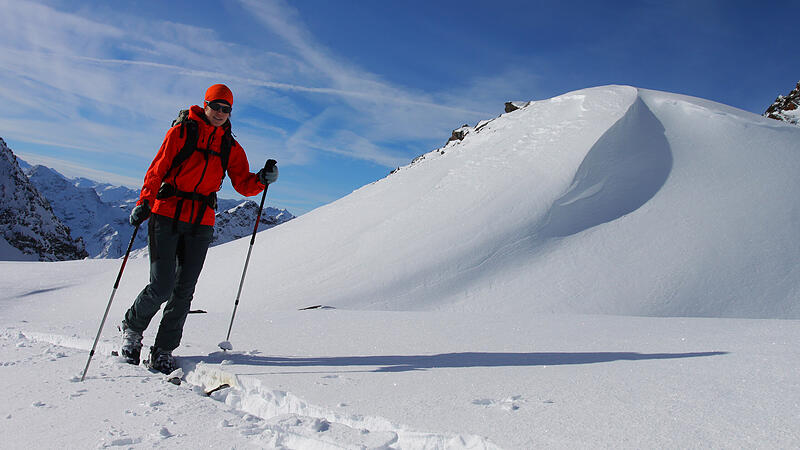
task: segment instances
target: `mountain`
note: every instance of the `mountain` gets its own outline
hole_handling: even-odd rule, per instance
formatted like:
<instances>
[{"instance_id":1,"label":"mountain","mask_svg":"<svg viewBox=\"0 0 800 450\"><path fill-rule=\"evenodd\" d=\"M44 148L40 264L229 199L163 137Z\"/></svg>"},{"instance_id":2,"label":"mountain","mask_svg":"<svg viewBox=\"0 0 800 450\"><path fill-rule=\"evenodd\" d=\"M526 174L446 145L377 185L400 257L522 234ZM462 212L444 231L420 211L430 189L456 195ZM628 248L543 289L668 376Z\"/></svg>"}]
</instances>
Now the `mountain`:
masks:
<instances>
[{"instance_id":1,"label":"mountain","mask_svg":"<svg viewBox=\"0 0 800 450\"><path fill-rule=\"evenodd\" d=\"M103 202L121 206L126 204L129 209L138 201L139 191L122 186L118 186L99 182L81 177L71 179L76 188L92 188Z\"/></svg>"},{"instance_id":2,"label":"mountain","mask_svg":"<svg viewBox=\"0 0 800 450\"><path fill-rule=\"evenodd\" d=\"M140 191L83 178L68 179L57 171L40 165L29 166L26 172L31 182L49 201L56 216L72 230L72 235L82 237L90 258L118 258L124 255L133 232L127 218L138 199ZM251 234L258 207L254 201L220 199L213 245L217 245ZM266 207L262 215L260 230L264 230L295 218L289 211ZM145 249L147 245L147 232L138 233L132 249L137 250ZM146 250L132 253L138 257L146 255Z\"/></svg>"},{"instance_id":3,"label":"mountain","mask_svg":"<svg viewBox=\"0 0 800 450\"><path fill-rule=\"evenodd\" d=\"M47 200L30 182L21 169L14 154L7 146L4 140L0 139L0 230L3 240L0 244L0 252L3 260L30 260L51 261L81 259L86 257L87 253L81 238L73 239L70 233L70 229L59 220Z\"/></svg>"},{"instance_id":4,"label":"mountain","mask_svg":"<svg viewBox=\"0 0 800 450\"><path fill-rule=\"evenodd\" d=\"M101 199L94 187L79 187L88 185L85 180L77 182L66 178L55 170L37 164L28 171L28 178L49 201L56 215L69 226L73 234L82 238L89 256L93 258L118 258L124 254L133 231L128 222L130 208L135 201L107 203ZM147 245L147 233L140 233L137 237L133 248L140 248Z\"/></svg>"},{"instance_id":5,"label":"mountain","mask_svg":"<svg viewBox=\"0 0 800 450\"><path fill-rule=\"evenodd\" d=\"M696 98L624 86L607 86L573 92L526 106L464 131L463 140L454 140L379 181L259 237L252 261L272 276L257 289L272 289L270 309L300 307L309 302L351 309L402 310L513 310L523 314L547 312L671 316L800 318L800 243L795 236L800 224L800 129L720 104ZM247 243L239 243L209 256L208 269L223 271L229 263L223 253Z\"/></svg>"},{"instance_id":6,"label":"mountain","mask_svg":"<svg viewBox=\"0 0 800 450\"><path fill-rule=\"evenodd\" d=\"M252 234L255 218L258 214L258 205L253 201L238 201L235 206L230 207L230 199L226 209L222 209L224 204L220 201L219 210L216 215L215 231L212 246L223 244ZM259 230L265 230L281 224L295 218L288 210L269 207L264 207L259 224Z\"/></svg>"},{"instance_id":7,"label":"mountain","mask_svg":"<svg viewBox=\"0 0 800 450\"><path fill-rule=\"evenodd\" d=\"M787 96L779 95L772 105L770 105L764 114L765 117L790 123L795 125L800 124L800 100L800 82L798 82L796 86Z\"/></svg>"}]
</instances>

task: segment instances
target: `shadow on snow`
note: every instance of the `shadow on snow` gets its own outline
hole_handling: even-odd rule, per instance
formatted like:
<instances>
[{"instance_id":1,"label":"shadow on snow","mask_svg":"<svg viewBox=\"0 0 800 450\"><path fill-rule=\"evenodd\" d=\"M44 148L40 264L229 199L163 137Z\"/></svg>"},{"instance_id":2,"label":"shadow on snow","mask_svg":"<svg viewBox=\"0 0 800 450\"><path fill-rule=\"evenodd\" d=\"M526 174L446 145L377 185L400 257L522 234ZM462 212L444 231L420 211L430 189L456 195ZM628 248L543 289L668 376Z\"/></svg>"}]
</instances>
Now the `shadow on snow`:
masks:
<instances>
[{"instance_id":1,"label":"shadow on snow","mask_svg":"<svg viewBox=\"0 0 800 450\"><path fill-rule=\"evenodd\" d=\"M227 360L234 364L248 366L299 367L336 367L375 366L374 372L398 372L444 368L503 367L572 365L603 363L618 361L633 361L690 358L724 355L729 352L716 351L710 352L676 353L661 353L647 354L630 352L522 353L461 352L430 355L345 356L339 357L269 357L235 353L214 352L205 357L182 357L181 360L191 364L202 363L220 363Z\"/></svg>"}]
</instances>

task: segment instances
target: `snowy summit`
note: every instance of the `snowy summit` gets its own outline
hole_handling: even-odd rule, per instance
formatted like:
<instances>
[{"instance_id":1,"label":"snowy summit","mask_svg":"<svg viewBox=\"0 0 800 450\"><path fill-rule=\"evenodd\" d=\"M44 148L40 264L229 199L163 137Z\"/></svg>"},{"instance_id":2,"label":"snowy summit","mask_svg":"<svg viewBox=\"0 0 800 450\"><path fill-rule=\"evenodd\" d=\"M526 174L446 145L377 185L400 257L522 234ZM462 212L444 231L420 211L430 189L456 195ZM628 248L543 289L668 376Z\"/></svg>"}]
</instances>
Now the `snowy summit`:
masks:
<instances>
[{"instance_id":1,"label":"snowy summit","mask_svg":"<svg viewBox=\"0 0 800 450\"><path fill-rule=\"evenodd\" d=\"M190 315L177 356L185 377L181 387L110 356L121 341L115 325L148 276L148 262L142 258L129 261L86 381L77 382L121 261L97 260L43 263L2 262L0 368L8 384L25 387L8 392L1 428L8 447L50 447L421 448L790 448L799 443L800 277L800 128L706 100L627 86L602 86L516 106L498 118L461 128L447 144L344 198L264 232L257 237L227 352L216 347L225 336L249 240L241 239L211 248L192 305L208 313Z\"/></svg>"}]
</instances>

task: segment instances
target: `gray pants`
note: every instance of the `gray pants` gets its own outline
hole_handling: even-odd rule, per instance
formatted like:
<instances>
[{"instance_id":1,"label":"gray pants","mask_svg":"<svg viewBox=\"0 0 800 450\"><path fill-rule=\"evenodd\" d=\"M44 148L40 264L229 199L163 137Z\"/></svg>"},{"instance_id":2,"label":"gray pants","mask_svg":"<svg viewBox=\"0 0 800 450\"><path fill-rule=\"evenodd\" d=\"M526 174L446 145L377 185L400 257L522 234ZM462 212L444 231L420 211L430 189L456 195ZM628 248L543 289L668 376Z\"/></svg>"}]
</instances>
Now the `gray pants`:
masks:
<instances>
[{"instance_id":1,"label":"gray pants","mask_svg":"<svg viewBox=\"0 0 800 450\"><path fill-rule=\"evenodd\" d=\"M148 235L150 259L150 282L141 292L125 315L124 326L142 334L164 302L166 302L154 346L163 350L173 350L179 346L185 321L189 312L195 286L203 266L207 251L213 237L213 227L202 225L196 227L191 223L177 222L177 230L173 229L173 219L154 214L149 218Z\"/></svg>"}]
</instances>

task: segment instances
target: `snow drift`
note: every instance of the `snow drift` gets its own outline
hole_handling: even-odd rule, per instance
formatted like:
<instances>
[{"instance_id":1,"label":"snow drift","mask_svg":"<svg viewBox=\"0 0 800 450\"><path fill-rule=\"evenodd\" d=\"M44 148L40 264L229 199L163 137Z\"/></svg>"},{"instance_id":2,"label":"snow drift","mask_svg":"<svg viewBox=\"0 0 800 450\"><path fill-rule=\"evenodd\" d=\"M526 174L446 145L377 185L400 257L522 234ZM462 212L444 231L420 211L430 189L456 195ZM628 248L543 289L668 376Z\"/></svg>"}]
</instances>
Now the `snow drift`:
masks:
<instances>
[{"instance_id":1,"label":"snow drift","mask_svg":"<svg viewBox=\"0 0 800 450\"><path fill-rule=\"evenodd\" d=\"M800 243L795 236L800 225L800 129L713 102L685 96L622 86L607 86L576 91L544 101L537 101L466 131L466 136L422 157L388 177L258 237L244 294L251 312L324 304L347 309L406 310L516 310L520 312L596 313L624 315L800 318L797 298L800 291ZM247 239L212 250L197 292L228 297L208 274L226 274L234 286Z\"/></svg>"}]
</instances>

